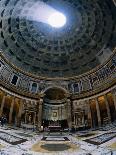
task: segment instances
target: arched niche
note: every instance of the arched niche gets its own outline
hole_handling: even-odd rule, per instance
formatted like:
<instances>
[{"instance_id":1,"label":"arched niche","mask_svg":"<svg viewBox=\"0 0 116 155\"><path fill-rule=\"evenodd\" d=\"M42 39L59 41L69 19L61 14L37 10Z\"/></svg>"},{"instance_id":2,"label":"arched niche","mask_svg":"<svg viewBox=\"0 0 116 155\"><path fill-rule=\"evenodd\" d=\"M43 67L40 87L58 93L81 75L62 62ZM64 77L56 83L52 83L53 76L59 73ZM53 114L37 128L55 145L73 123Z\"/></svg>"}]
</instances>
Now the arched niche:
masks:
<instances>
[{"instance_id":1,"label":"arched niche","mask_svg":"<svg viewBox=\"0 0 116 155\"><path fill-rule=\"evenodd\" d=\"M42 117L43 121L43 125L44 127L53 126L62 126L62 128L66 128L68 127L67 120L67 94L65 90L61 88L57 87L53 87L48 89L44 92L43 105L43 115Z\"/></svg>"}]
</instances>

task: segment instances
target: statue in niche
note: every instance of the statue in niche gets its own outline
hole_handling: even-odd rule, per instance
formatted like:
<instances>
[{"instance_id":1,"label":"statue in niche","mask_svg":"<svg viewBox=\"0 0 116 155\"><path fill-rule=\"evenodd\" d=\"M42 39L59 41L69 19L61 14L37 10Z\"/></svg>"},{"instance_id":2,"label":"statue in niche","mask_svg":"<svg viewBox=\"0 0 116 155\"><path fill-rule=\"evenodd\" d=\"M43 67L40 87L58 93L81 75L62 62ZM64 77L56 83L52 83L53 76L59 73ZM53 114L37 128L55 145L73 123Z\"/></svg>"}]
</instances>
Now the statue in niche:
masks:
<instances>
[{"instance_id":1,"label":"statue in niche","mask_svg":"<svg viewBox=\"0 0 116 155\"><path fill-rule=\"evenodd\" d=\"M32 123L32 115L30 114L28 114L27 122L30 124Z\"/></svg>"},{"instance_id":2,"label":"statue in niche","mask_svg":"<svg viewBox=\"0 0 116 155\"><path fill-rule=\"evenodd\" d=\"M31 115L29 115L29 123L31 123Z\"/></svg>"}]
</instances>

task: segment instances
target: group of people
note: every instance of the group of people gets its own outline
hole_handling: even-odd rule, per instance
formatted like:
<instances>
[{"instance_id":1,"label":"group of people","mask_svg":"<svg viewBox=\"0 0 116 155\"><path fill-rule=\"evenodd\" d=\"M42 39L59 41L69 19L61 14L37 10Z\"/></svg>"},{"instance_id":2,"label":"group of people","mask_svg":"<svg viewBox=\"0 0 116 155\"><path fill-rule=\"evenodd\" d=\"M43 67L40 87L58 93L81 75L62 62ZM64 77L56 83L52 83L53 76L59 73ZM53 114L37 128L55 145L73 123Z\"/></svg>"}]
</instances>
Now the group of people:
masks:
<instances>
[{"instance_id":1,"label":"group of people","mask_svg":"<svg viewBox=\"0 0 116 155\"><path fill-rule=\"evenodd\" d=\"M2 116L0 119L1 126L3 127L5 124L6 126L7 120L6 116Z\"/></svg>"}]
</instances>

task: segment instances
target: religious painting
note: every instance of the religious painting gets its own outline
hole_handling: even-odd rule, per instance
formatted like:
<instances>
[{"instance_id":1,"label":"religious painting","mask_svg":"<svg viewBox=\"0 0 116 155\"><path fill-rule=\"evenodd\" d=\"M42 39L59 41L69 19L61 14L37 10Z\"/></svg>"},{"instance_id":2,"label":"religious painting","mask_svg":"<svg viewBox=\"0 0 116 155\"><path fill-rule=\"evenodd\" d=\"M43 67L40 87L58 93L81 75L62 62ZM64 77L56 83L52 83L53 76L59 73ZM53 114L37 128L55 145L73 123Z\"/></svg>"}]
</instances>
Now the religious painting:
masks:
<instances>
[{"instance_id":1,"label":"religious painting","mask_svg":"<svg viewBox=\"0 0 116 155\"><path fill-rule=\"evenodd\" d=\"M53 117L57 117L57 112L53 112Z\"/></svg>"}]
</instances>

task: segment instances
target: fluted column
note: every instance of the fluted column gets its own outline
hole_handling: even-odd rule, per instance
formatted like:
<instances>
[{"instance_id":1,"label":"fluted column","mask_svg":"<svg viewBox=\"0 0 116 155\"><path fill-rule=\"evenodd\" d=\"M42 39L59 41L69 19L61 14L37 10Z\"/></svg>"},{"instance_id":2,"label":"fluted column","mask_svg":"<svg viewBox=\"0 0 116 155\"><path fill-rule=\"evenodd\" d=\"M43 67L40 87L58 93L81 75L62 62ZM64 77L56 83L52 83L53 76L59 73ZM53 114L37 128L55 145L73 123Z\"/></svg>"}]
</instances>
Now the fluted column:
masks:
<instances>
[{"instance_id":1,"label":"fluted column","mask_svg":"<svg viewBox=\"0 0 116 155\"><path fill-rule=\"evenodd\" d=\"M107 96L105 94L104 97L106 106L107 112L109 123L111 122L111 117L109 105L107 98Z\"/></svg>"},{"instance_id":2,"label":"fluted column","mask_svg":"<svg viewBox=\"0 0 116 155\"><path fill-rule=\"evenodd\" d=\"M101 120L100 111L98 100L99 99L95 98L96 104L97 115L98 121L98 125L100 128L101 124Z\"/></svg>"},{"instance_id":3,"label":"fluted column","mask_svg":"<svg viewBox=\"0 0 116 155\"><path fill-rule=\"evenodd\" d=\"M10 109L9 116L9 123L10 125L12 121L12 117L13 109L15 101L15 97L13 97L12 100Z\"/></svg>"},{"instance_id":4,"label":"fluted column","mask_svg":"<svg viewBox=\"0 0 116 155\"><path fill-rule=\"evenodd\" d=\"M2 99L2 101L0 109L0 118L2 115L5 102L6 94L5 94Z\"/></svg>"},{"instance_id":5,"label":"fluted column","mask_svg":"<svg viewBox=\"0 0 116 155\"><path fill-rule=\"evenodd\" d=\"M72 121L71 108L71 103L70 99L67 99L67 119L68 125L71 130L72 127Z\"/></svg>"},{"instance_id":6,"label":"fluted column","mask_svg":"<svg viewBox=\"0 0 116 155\"><path fill-rule=\"evenodd\" d=\"M41 129L42 121L42 110L43 102L43 98L41 98L39 104L38 119L38 129L40 130Z\"/></svg>"}]
</instances>

